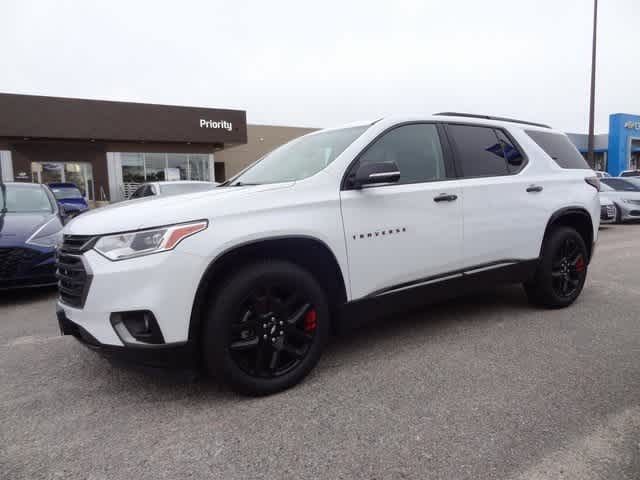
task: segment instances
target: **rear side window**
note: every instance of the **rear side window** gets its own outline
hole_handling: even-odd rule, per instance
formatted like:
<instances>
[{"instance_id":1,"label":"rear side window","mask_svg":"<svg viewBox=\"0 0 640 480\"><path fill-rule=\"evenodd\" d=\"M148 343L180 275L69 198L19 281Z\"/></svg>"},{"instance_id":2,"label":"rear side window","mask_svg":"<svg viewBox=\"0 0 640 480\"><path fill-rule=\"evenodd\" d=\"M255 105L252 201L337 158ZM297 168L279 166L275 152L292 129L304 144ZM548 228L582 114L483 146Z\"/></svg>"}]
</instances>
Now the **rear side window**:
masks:
<instances>
[{"instance_id":1,"label":"rear side window","mask_svg":"<svg viewBox=\"0 0 640 480\"><path fill-rule=\"evenodd\" d=\"M570 169L590 169L586 161L577 149L565 135L547 132L532 130L526 130L527 135L535 141L561 168Z\"/></svg>"},{"instance_id":2,"label":"rear side window","mask_svg":"<svg viewBox=\"0 0 640 480\"><path fill-rule=\"evenodd\" d=\"M447 131L454 145L457 159L460 165L463 177L475 177L500 176L509 174L505 157L505 152L507 148L515 149L510 141L508 146L504 146L492 128L466 125L447 125ZM511 155L520 154L516 151L511 151Z\"/></svg>"}]
</instances>

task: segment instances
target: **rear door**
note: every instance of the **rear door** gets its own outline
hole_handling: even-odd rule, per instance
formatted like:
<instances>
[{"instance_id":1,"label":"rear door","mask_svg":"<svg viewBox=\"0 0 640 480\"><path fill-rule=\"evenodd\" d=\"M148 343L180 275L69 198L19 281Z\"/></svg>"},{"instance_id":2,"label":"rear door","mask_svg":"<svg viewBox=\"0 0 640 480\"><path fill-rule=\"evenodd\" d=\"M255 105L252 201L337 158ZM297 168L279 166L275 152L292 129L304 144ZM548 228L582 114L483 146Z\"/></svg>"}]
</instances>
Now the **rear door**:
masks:
<instances>
[{"instance_id":1,"label":"rear door","mask_svg":"<svg viewBox=\"0 0 640 480\"><path fill-rule=\"evenodd\" d=\"M527 160L514 140L503 130L486 126L458 124L448 124L445 129L451 142L460 178L460 184L463 194L464 239L463 244L465 268L482 268L537 258L539 254L539 239L544 231L547 218L547 209L544 203L544 185L539 182L532 182L532 178L526 175Z\"/></svg>"},{"instance_id":2,"label":"rear door","mask_svg":"<svg viewBox=\"0 0 640 480\"><path fill-rule=\"evenodd\" d=\"M341 192L341 203L353 299L377 295L400 289L408 289L418 283L460 268L462 255L462 193L455 179L447 147L441 143L440 129L435 123L414 123L397 126L387 131L366 148L349 170L347 176L354 173L360 163L367 162L395 161L400 171L400 181L396 183L371 186L357 189L345 184ZM448 201L441 201L440 196L448 196Z\"/></svg>"}]
</instances>

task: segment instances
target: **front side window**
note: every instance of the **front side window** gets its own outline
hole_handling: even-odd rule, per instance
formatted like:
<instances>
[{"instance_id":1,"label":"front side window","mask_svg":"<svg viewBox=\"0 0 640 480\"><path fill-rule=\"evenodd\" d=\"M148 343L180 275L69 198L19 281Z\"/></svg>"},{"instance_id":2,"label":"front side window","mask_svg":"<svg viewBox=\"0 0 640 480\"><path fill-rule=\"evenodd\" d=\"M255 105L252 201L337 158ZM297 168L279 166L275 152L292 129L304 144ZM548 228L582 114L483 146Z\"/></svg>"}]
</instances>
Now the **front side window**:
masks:
<instances>
[{"instance_id":1,"label":"front side window","mask_svg":"<svg viewBox=\"0 0 640 480\"><path fill-rule=\"evenodd\" d=\"M277 183L302 180L315 174L327 167L333 161L366 130L369 126L361 126L325 131L304 136L294 140L282 146L268 154L232 180L229 185L243 185Z\"/></svg>"},{"instance_id":2,"label":"front side window","mask_svg":"<svg viewBox=\"0 0 640 480\"><path fill-rule=\"evenodd\" d=\"M509 154L513 156L520 152L509 151L507 146L503 151L503 144L492 128L467 125L447 125L447 131L456 149L456 157L460 165L463 177L503 176L509 173L505 156ZM510 144L511 150L516 148Z\"/></svg>"},{"instance_id":3,"label":"front side window","mask_svg":"<svg viewBox=\"0 0 640 480\"><path fill-rule=\"evenodd\" d=\"M48 195L42 187L34 187L31 185L25 185L5 184L4 188L0 188L0 212L13 213L18 213L53 212L53 206Z\"/></svg>"},{"instance_id":4,"label":"front side window","mask_svg":"<svg viewBox=\"0 0 640 480\"><path fill-rule=\"evenodd\" d=\"M426 182L447 179L443 154L437 129L434 124L412 124L398 127L385 134L367 149L360 158L359 163L392 161L396 163L400 172L399 184Z\"/></svg>"},{"instance_id":5,"label":"front side window","mask_svg":"<svg viewBox=\"0 0 640 480\"><path fill-rule=\"evenodd\" d=\"M526 130L527 135L533 139L561 168L570 169L591 169L582 155L573 144L566 135L556 133L534 130Z\"/></svg>"}]
</instances>

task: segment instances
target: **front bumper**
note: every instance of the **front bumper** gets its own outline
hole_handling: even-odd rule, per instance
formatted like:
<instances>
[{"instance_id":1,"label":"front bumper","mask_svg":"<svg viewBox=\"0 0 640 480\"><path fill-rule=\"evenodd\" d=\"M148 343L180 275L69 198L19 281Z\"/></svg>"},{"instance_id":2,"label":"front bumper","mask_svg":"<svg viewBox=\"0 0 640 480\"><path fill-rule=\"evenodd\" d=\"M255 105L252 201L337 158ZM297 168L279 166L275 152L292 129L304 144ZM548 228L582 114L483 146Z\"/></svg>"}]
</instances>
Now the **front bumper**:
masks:
<instances>
[{"instance_id":1,"label":"front bumper","mask_svg":"<svg viewBox=\"0 0 640 480\"><path fill-rule=\"evenodd\" d=\"M15 247L0 247L0 290L56 285L55 270L55 253L54 249L38 248L33 248L21 246Z\"/></svg>"},{"instance_id":2,"label":"front bumper","mask_svg":"<svg viewBox=\"0 0 640 480\"><path fill-rule=\"evenodd\" d=\"M58 309L56 313L60 330L62 335L72 335L81 343L89 348L114 361L154 368L167 368L185 370L192 370L198 367L197 351L190 342L181 342L170 344L135 346L116 346L101 343L85 329L67 318L64 310Z\"/></svg>"}]
</instances>

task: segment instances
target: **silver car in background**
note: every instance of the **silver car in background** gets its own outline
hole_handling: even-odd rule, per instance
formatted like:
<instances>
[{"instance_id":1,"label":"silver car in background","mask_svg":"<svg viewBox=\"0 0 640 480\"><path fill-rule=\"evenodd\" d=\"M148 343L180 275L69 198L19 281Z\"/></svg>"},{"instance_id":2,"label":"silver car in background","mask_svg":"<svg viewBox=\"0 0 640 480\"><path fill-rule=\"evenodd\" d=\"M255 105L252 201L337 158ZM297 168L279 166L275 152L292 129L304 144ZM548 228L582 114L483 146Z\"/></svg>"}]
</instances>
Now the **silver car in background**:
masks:
<instances>
[{"instance_id":1,"label":"silver car in background","mask_svg":"<svg viewBox=\"0 0 640 480\"><path fill-rule=\"evenodd\" d=\"M618 177L600 178L600 197L611 200L615 204L616 210L616 223L632 220L640 220L640 179L629 177L624 178Z\"/></svg>"},{"instance_id":2,"label":"silver car in background","mask_svg":"<svg viewBox=\"0 0 640 480\"><path fill-rule=\"evenodd\" d=\"M198 181L180 180L178 181L168 181L150 182L142 184L130 195L128 199L133 199L152 196L159 196L174 195L186 193L190 193L209 190L214 188L219 184L214 182Z\"/></svg>"}]
</instances>

